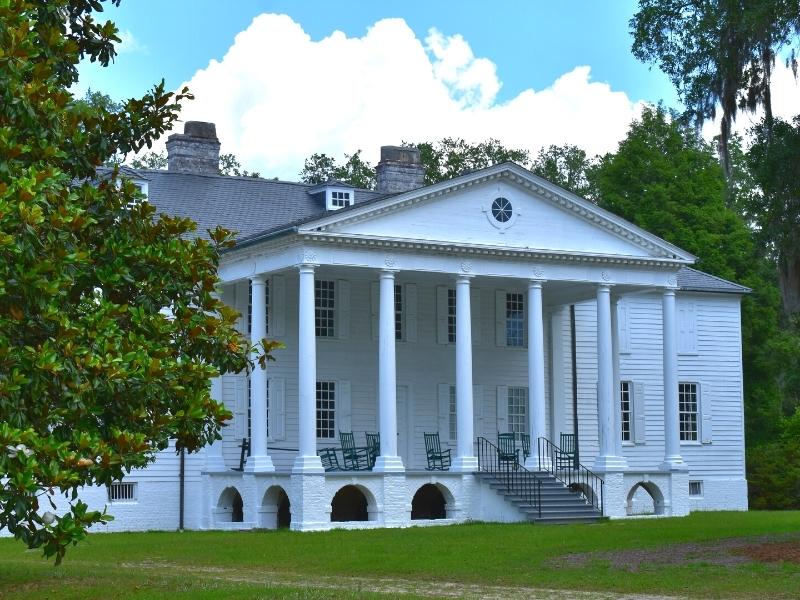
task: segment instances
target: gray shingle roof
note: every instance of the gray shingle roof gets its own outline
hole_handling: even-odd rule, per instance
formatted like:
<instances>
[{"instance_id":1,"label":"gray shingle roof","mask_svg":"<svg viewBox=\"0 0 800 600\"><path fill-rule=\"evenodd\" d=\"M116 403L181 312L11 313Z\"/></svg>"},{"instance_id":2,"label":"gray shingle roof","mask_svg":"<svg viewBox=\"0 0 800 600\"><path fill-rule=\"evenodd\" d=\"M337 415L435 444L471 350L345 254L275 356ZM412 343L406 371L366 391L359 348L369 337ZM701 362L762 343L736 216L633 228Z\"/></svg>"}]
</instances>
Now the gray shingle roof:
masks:
<instances>
[{"instance_id":1,"label":"gray shingle roof","mask_svg":"<svg viewBox=\"0 0 800 600\"><path fill-rule=\"evenodd\" d=\"M207 237L206 231L219 225L237 232L239 239L325 214L324 204L318 199L311 196L307 191L317 186L307 184L263 179L257 178L172 172L164 170L138 170L137 174L148 181L148 199L156 208L159 213L191 218L198 224L197 235ZM356 189L354 197L356 204L382 196L377 192Z\"/></svg>"},{"instance_id":2,"label":"gray shingle roof","mask_svg":"<svg viewBox=\"0 0 800 600\"><path fill-rule=\"evenodd\" d=\"M746 287L689 267L683 266L677 275L677 282L680 289L686 291L729 293L743 294L750 293L752 290Z\"/></svg>"}]
</instances>

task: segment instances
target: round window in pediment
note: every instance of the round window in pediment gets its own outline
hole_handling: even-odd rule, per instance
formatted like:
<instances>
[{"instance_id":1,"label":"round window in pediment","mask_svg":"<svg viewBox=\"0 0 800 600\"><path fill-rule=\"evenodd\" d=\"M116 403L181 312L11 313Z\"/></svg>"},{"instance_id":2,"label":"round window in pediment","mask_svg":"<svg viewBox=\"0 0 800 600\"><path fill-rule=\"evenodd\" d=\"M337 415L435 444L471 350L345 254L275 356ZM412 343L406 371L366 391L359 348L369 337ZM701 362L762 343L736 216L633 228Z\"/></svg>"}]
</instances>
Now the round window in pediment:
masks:
<instances>
[{"instance_id":1,"label":"round window in pediment","mask_svg":"<svg viewBox=\"0 0 800 600\"><path fill-rule=\"evenodd\" d=\"M493 201L491 209L492 215L497 222L501 223L505 223L509 221L513 214L513 208L511 203L506 197L498 197Z\"/></svg>"}]
</instances>

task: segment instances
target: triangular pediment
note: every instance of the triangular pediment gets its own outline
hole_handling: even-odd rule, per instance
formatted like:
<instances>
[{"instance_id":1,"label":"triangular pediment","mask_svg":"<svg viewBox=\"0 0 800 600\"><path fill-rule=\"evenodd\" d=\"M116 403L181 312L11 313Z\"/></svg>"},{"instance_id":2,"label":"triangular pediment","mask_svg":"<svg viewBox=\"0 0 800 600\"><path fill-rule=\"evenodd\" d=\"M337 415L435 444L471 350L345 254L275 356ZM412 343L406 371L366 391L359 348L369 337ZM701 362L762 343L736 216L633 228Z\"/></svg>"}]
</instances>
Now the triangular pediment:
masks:
<instances>
[{"instance_id":1,"label":"triangular pediment","mask_svg":"<svg viewBox=\"0 0 800 600\"><path fill-rule=\"evenodd\" d=\"M306 231L322 231L333 235L442 243L468 247L472 246L589 255L676 259L691 262L695 257L659 238L532 174L518 165L505 163L443 183L383 199L330 216L302 227Z\"/></svg>"}]
</instances>

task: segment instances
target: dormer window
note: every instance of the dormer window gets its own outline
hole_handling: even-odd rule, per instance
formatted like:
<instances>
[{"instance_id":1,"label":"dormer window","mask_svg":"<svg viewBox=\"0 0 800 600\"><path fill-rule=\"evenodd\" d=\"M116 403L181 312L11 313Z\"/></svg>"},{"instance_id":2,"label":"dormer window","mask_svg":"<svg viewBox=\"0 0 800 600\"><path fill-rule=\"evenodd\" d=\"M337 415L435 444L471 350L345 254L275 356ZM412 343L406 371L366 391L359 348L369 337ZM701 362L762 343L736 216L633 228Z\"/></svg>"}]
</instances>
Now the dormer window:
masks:
<instances>
[{"instance_id":1,"label":"dormer window","mask_svg":"<svg viewBox=\"0 0 800 600\"><path fill-rule=\"evenodd\" d=\"M330 197L328 210L333 210L351 205L352 203L352 194L348 191L329 191Z\"/></svg>"}]
</instances>

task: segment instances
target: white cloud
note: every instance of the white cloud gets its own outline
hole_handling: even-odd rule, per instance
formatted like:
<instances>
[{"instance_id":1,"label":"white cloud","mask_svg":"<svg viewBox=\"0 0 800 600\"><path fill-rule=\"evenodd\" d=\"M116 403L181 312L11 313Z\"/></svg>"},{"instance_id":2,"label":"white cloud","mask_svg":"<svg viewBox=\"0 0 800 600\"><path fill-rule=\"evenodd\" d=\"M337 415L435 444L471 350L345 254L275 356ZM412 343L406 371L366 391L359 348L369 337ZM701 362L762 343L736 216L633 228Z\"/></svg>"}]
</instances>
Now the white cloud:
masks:
<instances>
[{"instance_id":1,"label":"white cloud","mask_svg":"<svg viewBox=\"0 0 800 600\"><path fill-rule=\"evenodd\" d=\"M118 55L140 52L146 50L146 46L140 43L139 41L130 30L123 30L118 32L118 36L122 42L116 43L116 50Z\"/></svg>"},{"instance_id":2,"label":"white cloud","mask_svg":"<svg viewBox=\"0 0 800 600\"><path fill-rule=\"evenodd\" d=\"M573 143L595 154L613 150L642 107L623 92L613 91L608 84L590 80L590 66L577 66L543 90L527 89L505 103L496 101L501 84L494 64L487 58L475 57L467 41L459 35L447 36L433 29L423 42L401 18L377 21L363 37L349 37L338 31L317 42L287 15L261 14L239 35L221 61L213 60L186 82L197 99L185 104L181 119L215 121L223 152L235 152L244 166L264 175L296 180L305 158L317 151L338 157L362 148L364 157L374 164L379 158L379 146L407 141L432 141L450 135L476 142L493 136L508 146L528 148L533 152L550 144Z\"/></svg>"},{"instance_id":3,"label":"white cloud","mask_svg":"<svg viewBox=\"0 0 800 600\"><path fill-rule=\"evenodd\" d=\"M791 122L794 117L800 114L800 81L794 77L792 70L780 58L776 63L771 80L772 107L774 116ZM747 139L748 132L752 127L760 122L764 114L764 110L760 108L754 112L738 111L732 130ZM720 117L722 113L721 108L718 107L716 120L704 123L702 130L703 135L706 139L711 140L720 133Z\"/></svg>"}]
</instances>

